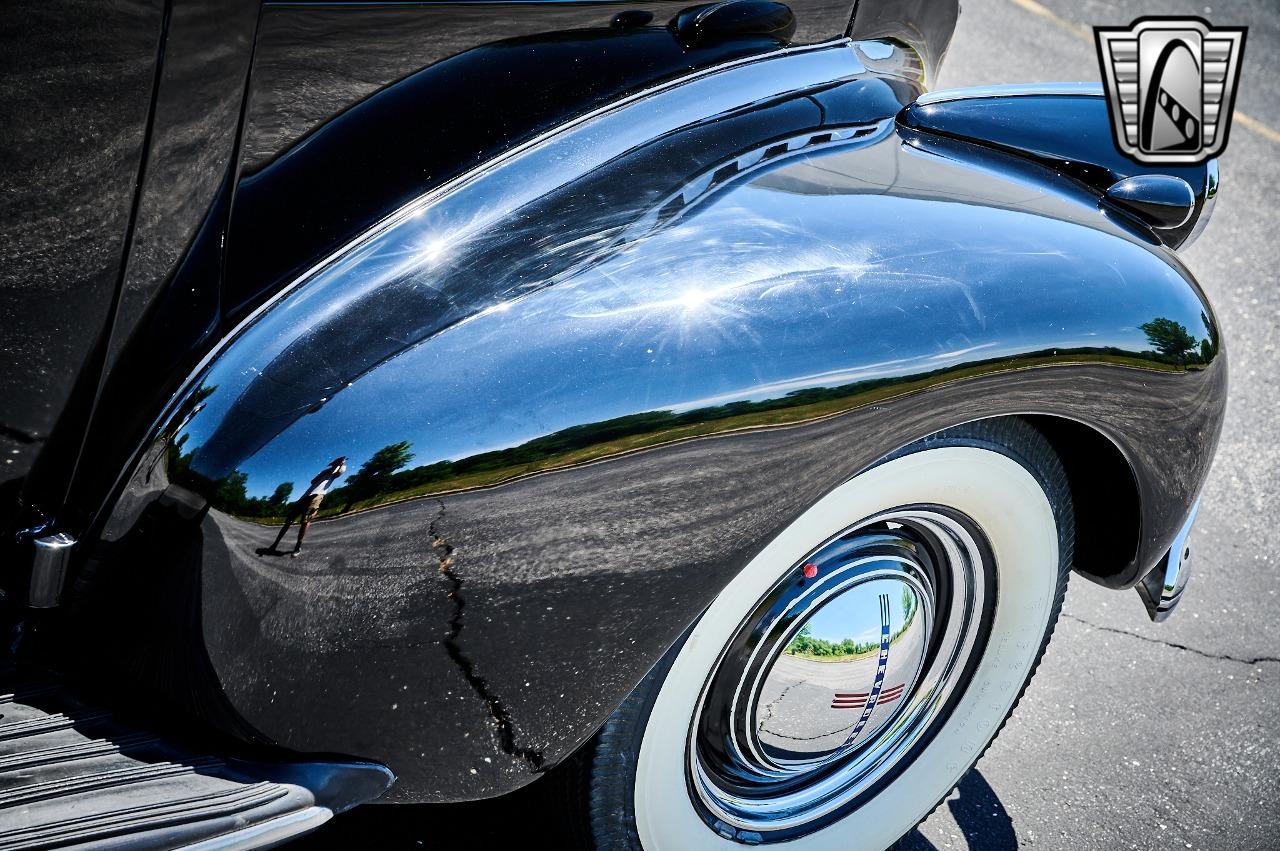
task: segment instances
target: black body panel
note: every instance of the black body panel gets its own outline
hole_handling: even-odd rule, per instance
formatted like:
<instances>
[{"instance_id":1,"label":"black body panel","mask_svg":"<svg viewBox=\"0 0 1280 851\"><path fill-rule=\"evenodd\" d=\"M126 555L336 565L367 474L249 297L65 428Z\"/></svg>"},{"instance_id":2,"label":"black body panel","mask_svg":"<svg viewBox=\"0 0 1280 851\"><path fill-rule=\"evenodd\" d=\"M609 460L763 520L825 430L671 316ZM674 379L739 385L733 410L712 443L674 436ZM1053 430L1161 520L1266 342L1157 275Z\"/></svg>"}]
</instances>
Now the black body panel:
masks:
<instances>
[{"instance_id":1,"label":"black body panel","mask_svg":"<svg viewBox=\"0 0 1280 851\"><path fill-rule=\"evenodd\" d=\"M997 90L945 93L925 98L905 109L898 120L905 127L973 142L1024 156L1044 166L1060 169L1063 173L1102 192L1125 177L1144 174L1162 174L1186 180L1196 198L1193 214L1184 225L1156 232L1162 242L1176 248L1189 238L1216 189L1216 167L1194 166L1144 166L1123 155L1112 143L1106 123L1108 107L1100 89L1094 86L1060 86L1039 94L1032 85L1022 94ZM1073 133L1062 133L1063 127L1073 127Z\"/></svg>"},{"instance_id":2,"label":"black body panel","mask_svg":"<svg viewBox=\"0 0 1280 851\"><path fill-rule=\"evenodd\" d=\"M746 35L686 51L658 19L640 29L572 29L591 20L606 23L619 7L608 3L520 3L516 22L502 16L505 5L481 4L370 5L289 4L265 7L248 95L244 151L254 146L253 115L267 103L273 115L308 114L295 95L280 101L273 93L273 69L288 45L309 51L307 63L294 67L288 84L326 104L325 91L365 92L337 82L355 73L375 91L414 63L444 56L443 60L379 92L303 138L288 153L263 166L246 153L245 172L229 169L185 255L140 314L144 277L131 285L114 342L121 363L106 377L101 406L107 418L87 433L83 454L92 461L79 467L61 516L64 527L84 528L122 473L116 460L135 452L158 413L198 361L246 311L402 204L539 132L618 97L691 70L778 47L777 39ZM539 20L571 29L486 45L447 59L447 50L467 48L488 36L536 26ZM840 34L848 19L818 6L797 35ZM228 90L235 81L237 51L223 50L219 78L201 83L208 99ZM383 66L365 50L372 41L400 42L409 32L424 53L388 54ZM66 484L51 471L28 486L51 505ZM75 457L82 430L70 429L52 459ZM215 134L203 140L202 154L217 162L226 151ZM168 228L189 228L193 203L166 222ZM223 17L245 26L251 23L230 4ZM185 125L176 119L171 132L178 134Z\"/></svg>"},{"instance_id":3,"label":"black body panel","mask_svg":"<svg viewBox=\"0 0 1280 851\"><path fill-rule=\"evenodd\" d=\"M236 182L235 156L243 100L259 6L252 0L181 0L168 15L150 130L150 144L142 169L131 243L110 321L110 339L103 342L102 375L88 373L80 398L94 409L87 433L85 420L64 417L38 459L23 490L24 501L44 515L56 515L60 528L81 528L95 509L74 496L76 481L101 475L115 449L102 443L127 437L129 422L158 396L173 392L199 356L214 341L222 319L220 291L231 200Z\"/></svg>"},{"instance_id":4,"label":"black body panel","mask_svg":"<svg viewBox=\"0 0 1280 851\"><path fill-rule=\"evenodd\" d=\"M771 37L746 37L687 51L665 27L648 27L637 30L595 29L496 42L444 60L376 94L316 130L304 142L241 181L236 197L227 263L225 294L228 312L237 317L333 251L416 197L565 121L645 87L727 61L776 49L782 44ZM290 221L285 230L275 224Z\"/></svg>"},{"instance_id":5,"label":"black body panel","mask_svg":"<svg viewBox=\"0 0 1280 851\"><path fill-rule=\"evenodd\" d=\"M409 3L356 2L339 4L301 0L294 2L269 2L264 5L243 149L244 171L253 173L325 123L381 89L422 69L486 44L529 37L574 38L580 30L608 29L615 16L625 12L635 21L652 14L647 26L660 28L693 3L688 0L644 0L635 3L616 0L575 0L571 2L437 2ZM846 35L855 0L795 0L789 4L797 18L794 43L814 43ZM562 85L587 86L590 82L574 79L603 69L573 65L572 57L549 56L542 74L552 82L529 83L528 95L544 99ZM461 91L446 94L484 98L497 73L459 83ZM616 68L604 69L613 76L625 73L633 62L632 74L640 78L649 59L619 56ZM520 122L523 109L517 106L513 112L486 116L483 122ZM706 64L691 50L690 64ZM479 102L462 110L477 115ZM955 7L949 0L938 5Z\"/></svg>"},{"instance_id":6,"label":"black body panel","mask_svg":"<svg viewBox=\"0 0 1280 851\"><path fill-rule=\"evenodd\" d=\"M219 191L233 178L236 145L260 5L254 0L183 0L174 4L168 21L164 60L158 81L153 127L131 251L119 301L106 368L110 371L127 341L133 336L149 307L163 299L161 293L173 286L178 268L188 254L200 228L213 216ZM172 313L194 313L198 318L188 327L216 326L218 301L203 294ZM184 328L184 335L199 340L199 334ZM210 224L225 233L225 221Z\"/></svg>"},{"instance_id":7,"label":"black body panel","mask_svg":"<svg viewBox=\"0 0 1280 851\"><path fill-rule=\"evenodd\" d=\"M0 36L5 46L0 81L0 312L5 327L0 338L0 485L25 475L61 417L62 427L75 435L71 450L58 460L63 470L73 463L94 398L131 221L162 34L164 3L159 0L37 2L7 4ZM0 499L0 519L10 508L10 499Z\"/></svg>"},{"instance_id":8,"label":"black body panel","mask_svg":"<svg viewBox=\"0 0 1280 851\"><path fill-rule=\"evenodd\" d=\"M946 55L960 11L960 3L952 0L859 0L855 8L849 35L856 40L887 40L907 45L920 56L924 72L923 82L927 88L932 88L934 78Z\"/></svg>"}]
</instances>

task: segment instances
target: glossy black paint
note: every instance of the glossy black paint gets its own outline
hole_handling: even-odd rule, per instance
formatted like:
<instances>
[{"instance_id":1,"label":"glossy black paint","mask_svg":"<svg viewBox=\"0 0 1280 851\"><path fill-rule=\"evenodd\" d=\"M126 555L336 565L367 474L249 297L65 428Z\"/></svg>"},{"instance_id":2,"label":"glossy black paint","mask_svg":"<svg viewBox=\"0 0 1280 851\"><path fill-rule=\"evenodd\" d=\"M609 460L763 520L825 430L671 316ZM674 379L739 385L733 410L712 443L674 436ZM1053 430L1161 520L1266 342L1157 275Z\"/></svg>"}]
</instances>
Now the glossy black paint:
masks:
<instances>
[{"instance_id":1,"label":"glossy black paint","mask_svg":"<svg viewBox=\"0 0 1280 851\"><path fill-rule=\"evenodd\" d=\"M481 46L510 39L560 34L570 37L577 31L607 28L664 27L683 10L697 4L688 0L550 0L513 0L509 2L430 0L412 3L265 2L255 58L243 152L245 171L255 171L321 126L374 93L422 69ZM807 45L844 36L852 17L855 0L794 0L787 4L797 19L793 41ZM463 82L464 91L481 96L498 72ZM555 86L586 70L561 64ZM645 63L640 62L634 71L643 76ZM507 118L519 122L521 109Z\"/></svg>"},{"instance_id":2,"label":"glossy black paint","mask_svg":"<svg viewBox=\"0 0 1280 851\"><path fill-rule=\"evenodd\" d=\"M540 131L620 95L697 68L777 47L777 39L760 36L730 39L698 50L683 50L665 27L571 29L489 44L439 62L370 98L307 137L285 155L254 171L255 110L296 117L324 107L330 94L349 91L339 80L399 73L404 63L442 57L492 35L547 25L572 26L616 13L618 3L554 3L522 5L516 18L504 16L505 4L429 4L419 7L266 7L261 24L236 0L223 0L215 12L175 16L174 39L185 44L209 44L215 60L188 98L215 106L204 135L191 133L192 115L179 109L192 60L183 61L161 81L162 106L172 98L173 108L159 111L158 139L192 139L194 191L175 192L180 171L170 168L143 201L155 219L156 239L143 243L131 267L140 271L126 289L114 346L119 360L102 386L99 419L85 437L80 423L47 456L57 463L83 455L59 520L78 533L88 525L122 475L119 459L135 455L160 411L196 363L245 312L271 292L400 205ZM226 134L241 118L227 107L227 94L243 81L240 46L259 25L238 167L229 164L177 269L154 261L185 235L205 202L214 168L226 160ZM66 485L62 474L31 477L49 505L57 505ZM275 95L271 82L281 75L308 92L310 105ZM808 15L808 32L839 31L842 19L834 11ZM226 27L220 42L204 26L209 19ZM306 51L305 66L289 66L290 51ZM178 165L165 151L177 141L159 146L158 162ZM159 213L180 198L183 207Z\"/></svg>"},{"instance_id":3,"label":"glossy black paint","mask_svg":"<svg viewBox=\"0 0 1280 851\"><path fill-rule=\"evenodd\" d=\"M181 0L169 14L152 119L151 141L143 167L134 231L113 314L110 341L105 346L103 376L94 373L84 393L94 405L90 424L65 417L32 469L24 488L24 499L55 515L62 529L81 530L99 507L103 477L114 478L112 458L128 454L154 418L154 408L173 393L215 339L222 319L220 293L225 242L237 173L235 150L258 10L254 0Z\"/></svg>"},{"instance_id":4,"label":"glossy black paint","mask_svg":"<svg viewBox=\"0 0 1280 851\"><path fill-rule=\"evenodd\" d=\"M100 2L42 1L7 4L0 32L5 47L0 74L0 285L0 315L5 318L0 344L0 521L5 520L20 477L27 473L61 417L67 429L82 434L93 400L104 352L112 301L118 285L130 227L162 31L164 4L158 0L119 0Z\"/></svg>"},{"instance_id":5,"label":"glossy black paint","mask_svg":"<svg viewBox=\"0 0 1280 851\"><path fill-rule=\"evenodd\" d=\"M731 3L708 3L684 9L669 22L668 27L680 43L687 48L695 48L727 39L761 35L776 39L780 44L789 44L794 38L797 26L795 14L789 6L770 0L737 0Z\"/></svg>"},{"instance_id":6,"label":"glossy black paint","mask_svg":"<svg viewBox=\"0 0 1280 851\"><path fill-rule=\"evenodd\" d=\"M626 30L603 28L501 41L479 47L437 63L370 97L312 133L304 142L239 182L228 248L225 295L228 312L241 313L407 202L555 125L649 85L734 59L778 48L782 42L770 36L745 35L686 50L666 27Z\"/></svg>"},{"instance_id":7,"label":"glossy black paint","mask_svg":"<svg viewBox=\"0 0 1280 851\"><path fill-rule=\"evenodd\" d=\"M904 127L997 147L1027 158L1047 168L1053 168L1101 192L1125 178L1148 174L1167 175L1185 180L1195 194L1195 208L1184 225L1157 232L1161 241L1175 249L1185 243L1216 189L1216 167L1212 165L1148 167L1134 162L1117 150L1106 122L1107 104L1098 86L1045 87L1043 94L1034 85L1023 88L945 92L926 97L904 110L899 119Z\"/></svg>"},{"instance_id":8,"label":"glossy black paint","mask_svg":"<svg viewBox=\"0 0 1280 851\"><path fill-rule=\"evenodd\" d=\"M257 0L180 0L173 5L166 32L164 59L157 85L152 134L133 241L117 309L106 369L110 372L123 347L132 338L148 307L160 300L162 290L173 283L176 272L216 204L216 197L232 170L259 9ZM203 325L217 321L217 300L205 305L187 304L181 312L197 312Z\"/></svg>"},{"instance_id":9,"label":"glossy black paint","mask_svg":"<svg viewBox=\"0 0 1280 851\"><path fill-rule=\"evenodd\" d=\"M1031 414L1081 421L1115 444L1131 466L1143 511L1135 558L1095 577L1129 586L1163 553L1202 484L1221 423L1227 370L1214 317L1189 272L1145 227L1099 211L1099 191L1023 154L894 122L911 84L865 71L884 45L783 52L657 91L556 133L401 210L246 322L173 403L103 529L98 556L78 578L72 623L94 636L100 673L122 658L187 711L234 736L300 751L333 751L384 761L400 776L390 800L455 800L503 793L559 762L587 737L741 565L821 495L895 449L947 426L987 416ZM290 498L335 456L348 455L351 473L329 496L298 560L270 548ZM92 630L102 620L165 623L161 633Z\"/></svg>"},{"instance_id":10,"label":"glossy black paint","mask_svg":"<svg viewBox=\"0 0 1280 851\"><path fill-rule=\"evenodd\" d=\"M1227 369L1214 319L1193 279L1153 232L1131 216L1100 210L1104 186L1128 174L1093 137L1099 99L970 98L903 109L944 55L957 6L861 0L849 31L907 43L918 57L879 43L787 54L758 74L750 64L644 98L555 135L503 159L542 132L660 83L772 51L789 38L750 36L691 49L665 27L685 3L267 4L259 21L253 2L175 2L155 91L152 146L101 177L118 202L140 174L136 235L120 280L114 337L103 334L114 284L86 290L82 378L84 405L27 485L52 507L80 457L60 523L84 539L68 607L42 623L30 649L201 722L220 737L261 751L336 752L384 761L402 776L391 800L450 800L494 795L519 786L573 752L742 564L829 489L911 440L973 417L1026 414L1082 422L1125 456L1142 503L1138 539L1120 562L1080 566L1096 581L1128 586L1163 552L1202 483L1221 421ZM294 495L336 454L350 455L351 475L329 496L300 560L267 550ZM795 2L797 43L824 41L846 29L852 2ZM108 6L137 15L132 63L158 5ZM1190 170L1202 214L1217 177ZM808 82L788 90L773 83L807 63ZM121 240L119 206L96 236ZM71 357L61 360L50 399L67 388ZM147 122L121 108L121 140ZM257 52L239 125L250 43ZM1044 125L1083 131L1063 140L1040 131ZM68 338L55 319L26 326ZM675 108L688 122L654 129Z\"/></svg>"}]
</instances>

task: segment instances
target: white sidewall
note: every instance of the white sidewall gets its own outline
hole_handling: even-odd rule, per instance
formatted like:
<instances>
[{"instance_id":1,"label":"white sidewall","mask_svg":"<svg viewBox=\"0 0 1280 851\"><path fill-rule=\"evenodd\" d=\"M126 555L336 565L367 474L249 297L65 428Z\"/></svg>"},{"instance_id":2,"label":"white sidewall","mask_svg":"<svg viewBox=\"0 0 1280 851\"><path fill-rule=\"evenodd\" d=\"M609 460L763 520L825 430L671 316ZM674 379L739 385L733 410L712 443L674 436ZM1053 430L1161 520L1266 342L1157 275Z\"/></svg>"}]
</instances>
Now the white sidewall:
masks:
<instances>
[{"instance_id":1,"label":"white sidewall","mask_svg":"<svg viewBox=\"0 0 1280 851\"><path fill-rule=\"evenodd\" d=\"M873 799L836 824L785 844L789 851L880 851L913 827L956 784L999 729L1027 677L1039 649L1055 598L1058 570L1057 531L1052 509L1037 480L1016 461L993 451L967 447L946 447L923 451L887 462L836 488L790 525L728 584L690 634L661 687L644 734L637 766L635 809L638 835L647 851L714 849L740 851L744 846L712 832L691 805L685 778L686 742L699 693L718 656L748 612L785 571L830 537L879 512L917 502L952 507L974 520L988 538L996 563L998 594L990 639L970 684L947 724L909 767Z\"/></svg>"}]
</instances>

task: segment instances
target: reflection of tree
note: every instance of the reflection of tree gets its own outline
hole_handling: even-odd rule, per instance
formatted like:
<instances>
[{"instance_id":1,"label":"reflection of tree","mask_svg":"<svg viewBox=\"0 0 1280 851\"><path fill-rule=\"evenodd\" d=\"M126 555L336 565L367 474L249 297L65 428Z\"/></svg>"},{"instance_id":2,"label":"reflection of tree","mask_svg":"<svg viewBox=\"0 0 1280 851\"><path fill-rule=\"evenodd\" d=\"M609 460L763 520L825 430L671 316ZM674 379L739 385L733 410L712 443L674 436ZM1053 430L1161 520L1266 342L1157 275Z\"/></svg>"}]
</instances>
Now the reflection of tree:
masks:
<instances>
[{"instance_id":1,"label":"reflection of tree","mask_svg":"<svg viewBox=\"0 0 1280 851\"><path fill-rule=\"evenodd\" d=\"M268 502L276 506L282 507L287 504L293 490L293 482L283 482L276 487Z\"/></svg>"},{"instance_id":2,"label":"reflection of tree","mask_svg":"<svg viewBox=\"0 0 1280 851\"><path fill-rule=\"evenodd\" d=\"M175 440L168 441L164 448L167 456L167 468L170 479L175 481L181 479L187 474L193 457L193 453L183 453L182 449L189 439L189 433L183 433Z\"/></svg>"},{"instance_id":3,"label":"reflection of tree","mask_svg":"<svg viewBox=\"0 0 1280 851\"><path fill-rule=\"evenodd\" d=\"M204 403L217 389L219 385L206 385L202 384L183 400L169 428L163 435L166 439L170 439L183 430L204 407Z\"/></svg>"},{"instance_id":4,"label":"reflection of tree","mask_svg":"<svg viewBox=\"0 0 1280 851\"><path fill-rule=\"evenodd\" d=\"M407 441L400 441L380 448L363 464L357 473L349 478L342 489L345 502L348 507L358 501L372 497L384 491L389 484L394 473L406 465L415 456L410 450L411 444Z\"/></svg>"},{"instance_id":5,"label":"reflection of tree","mask_svg":"<svg viewBox=\"0 0 1280 851\"><path fill-rule=\"evenodd\" d=\"M785 652L790 655L835 659L846 657L865 655L874 652L879 652L881 645L879 640L868 642L857 642L850 638L846 638L840 641L834 641L813 637L810 624L805 624L788 645Z\"/></svg>"},{"instance_id":6,"label":"reflection of tree","mask_svg":"<svg viewBox=\"0 0 1280 851\"><path fill-rule=\"evenodd\" d=\"M1185 326L1169 318L1159 317L1139 326L1159 354L1173 363L1181 364L1186 363L1188 352L1196 346L1197 340L1190 333Z\"/></svg>"},{"instance_id":7,"label":"reflection of tree","mask_svg":"<svg viewBox=\"0 0 1280 851\"><path fill-rule=\"evenodd\" d=\"M210 496L209 500L212 505L225 512L244 517L270 517L283 515L293 490L293 482L280 483L269 498L251 497L247 495L248 474L234 469L230 474L211 483ZM189 483L194 480L207 481L188 470L185 474L185 480ZM182 457L189 463L190 455Z\"/></svg>"},{"instance_id":8,"label":"reflection of tree","mask_svg":"<svg viewBox=\"0 0 1280 851\"><path fill-rule=\"evenodd\" d=\"M787 645L784 652L788 654L832 661L879 652L881 647L881 641L856 642L851 637L836 641L813 637L811 624L806 623ZM907 631L919 611L919 603L915 594L904 586L901 597L903 616L903 623L890 634L889 640L891 644Z\"/></svg>"},{"instance_id":9,"label":"reflection of tree","mask_svg":"<svg viewBox=\"0 0 1280 851\"><path fill-rule=\"evenodd\" d=\"M218 482L212 501L217 504L234 505L243 505L247 500L247 489L248 474L238 470L234 470Z\"/></svg>"},{"instance_id":10,"label":"reflection of tree","mask_svg":"<svg viewBox=\"0 0 1280 851\"><path fill-rule=\"evenodd\" d=\"M405 469L415 454L408 439L379 448L343 485L332 489L320 516L456 489L493 485L533 472L554 469L671 441L709 435L731 429L769 427L843 412L867 403L925 389L940 381L980 376L1011 369L1073 361L1169 371L1199 368L1211 362L1218 353L1217 335L1207 316L1201 315L1207 337L1198 341L1182 324L1161 316L1141 325L1155 351L1136 352L1113 347L1035 350L1015 357L993 358L908 375L872 378L841 385L797 390L776 398L701 407L683 411L657 410L571 427L510 447ZM169 445L170 480L181 481L209 498L216 508L244 517L269 518L282 516L284 503L277 500L284 482L269 499L244 496L245 483L239 471L213 482L190 468L194 452L182 453L187 436L185 432ZM907 622L919 609L915 604Z\"/></svg>"},{"instance_id":11,"label":"reflection of tree","mask_svg":"<svg viewBox=\"0 0 1280 851\"><path fill-rule=\"evenodd\" d=\"M189 433L185 431L187 425L205 408L204 403L217 389L217 385L201 385L183 401L168 427L160 433L159 440L163 446L163 455L170 480L176 480L186 473L193 457L191 453L183 454L182 449L189 438ZM148 471L148 482L151 475Z\"/></svg>"},{"instance_id":12,"label":"reflection of tree","mask_svg":"<svg viewBox=\"0 0 1280 851\"><path fill-rule=\"evenodd\" d=\"M1203 363L1209 363L1217 353L1218 349L1218 336L1217 329L1211 321L1206 313L1202 312L1200 317L1206 333L1206 337L1200 341L1200 358Z\"/></svg>"}]
</instances>

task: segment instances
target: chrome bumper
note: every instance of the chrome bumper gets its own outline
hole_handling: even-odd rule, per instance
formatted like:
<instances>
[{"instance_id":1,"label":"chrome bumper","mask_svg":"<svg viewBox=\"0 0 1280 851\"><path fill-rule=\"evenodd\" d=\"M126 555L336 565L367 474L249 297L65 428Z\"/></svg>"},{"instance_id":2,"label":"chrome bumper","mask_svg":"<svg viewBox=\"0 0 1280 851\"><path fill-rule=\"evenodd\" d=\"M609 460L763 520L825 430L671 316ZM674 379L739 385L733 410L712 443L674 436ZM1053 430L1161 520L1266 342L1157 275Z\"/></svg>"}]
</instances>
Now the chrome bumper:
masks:
<instances>
[{"instance_id":1,"label":"chrome bumper","mask_svg":"<svg viewBox=\"0 0 1280 851\"><path fill-rule=\"evenodd\" d=\"M1197 500L1166 554L1153 570L1142 579L1136 587L1153 622L1161 622L1169 617L1180 600L1191 573L1191 555L1188 539L1198 512L1199 504Z\"/></svg>"}]
</instances>

